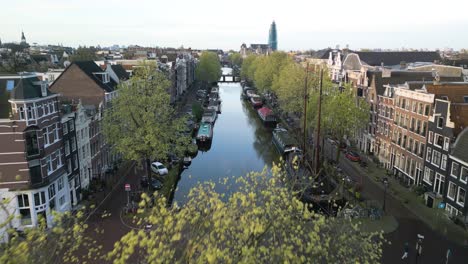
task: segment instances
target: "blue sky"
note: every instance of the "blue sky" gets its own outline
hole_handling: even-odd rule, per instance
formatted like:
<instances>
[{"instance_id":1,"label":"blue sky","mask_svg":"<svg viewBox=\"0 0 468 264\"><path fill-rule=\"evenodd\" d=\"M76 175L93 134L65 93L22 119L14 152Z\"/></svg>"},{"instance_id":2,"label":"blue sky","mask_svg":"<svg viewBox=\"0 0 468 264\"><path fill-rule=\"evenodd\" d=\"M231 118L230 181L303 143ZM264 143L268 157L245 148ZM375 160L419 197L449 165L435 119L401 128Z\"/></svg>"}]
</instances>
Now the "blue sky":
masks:
<instances>
[{"instance_id":1,"label":"blue sky","mask_svg":"<svg viewBox=\"0 0 468 264\"><path fill-rule=\"evenodd\" d=\"M23 28L29 43L52 44L62 43L69 46L88 45L97 45L106 46L114 44L126 45L133 44L149 46L207 48L238 49L242 43L267 43L269 25L274 19L277 23L279 50L316 49L348 44L352 49L367 48L426 48L430 49L450 47L457 49L468 48L468 0L425 0L394 0L390 1L360 0L351 1L337 0L333 1L293 0L289 1L239 0L178 0L174 1L160 0L102 0L98 1L82 0L0 0L1 13L0 22L0 37L3 42L19 40Z\"/></svg>"}]
</instances>

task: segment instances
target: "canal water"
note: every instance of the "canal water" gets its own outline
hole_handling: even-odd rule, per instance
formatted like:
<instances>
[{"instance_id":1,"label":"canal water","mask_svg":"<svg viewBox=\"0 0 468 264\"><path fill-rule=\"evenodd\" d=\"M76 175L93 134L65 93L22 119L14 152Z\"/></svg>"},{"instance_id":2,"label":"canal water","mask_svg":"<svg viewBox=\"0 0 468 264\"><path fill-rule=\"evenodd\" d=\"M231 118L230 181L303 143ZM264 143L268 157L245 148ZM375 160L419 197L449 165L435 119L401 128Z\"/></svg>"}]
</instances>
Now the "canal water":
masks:
<instances>
[{"instance_id":1,"label":"canal water","mask_svg":"<svg viewBox=\"0 0 468 264\"><path fill-rule=\"evenodd\" d=\"M240 99L242 89L239 83L219 83L220 97L222 100L222 113L219 114L214 126L213 140L210 148L206 151L199 151L197 156L193 159L189 168L183 171L177 186L174 196L174 200L179 204L185 203L189 190L199 182L212 181L217 184L216 191L228 194L235 190L235 186L227 187L218 183L222 179L228 177L236 177L244 175L252 171L261 171L265 166L270 167L272 163L279 161L279 155L272 143L272 139L271 128L266 128L249 102Z\"/></svg>"}]
</instances>

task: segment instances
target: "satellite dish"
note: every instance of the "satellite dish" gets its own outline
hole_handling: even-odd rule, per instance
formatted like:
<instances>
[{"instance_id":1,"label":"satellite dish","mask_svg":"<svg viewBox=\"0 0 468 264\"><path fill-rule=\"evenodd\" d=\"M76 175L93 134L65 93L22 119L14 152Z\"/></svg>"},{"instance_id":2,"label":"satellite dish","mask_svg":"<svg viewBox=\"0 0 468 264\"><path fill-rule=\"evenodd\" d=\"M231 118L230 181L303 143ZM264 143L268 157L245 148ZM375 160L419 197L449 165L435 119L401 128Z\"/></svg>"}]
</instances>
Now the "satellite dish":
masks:
<instances>
[{"instance_id":1,"label":"satellite dish","mask_svg":"<svg viewBox=\"0 0 468 264\"><path fill-rule=\"evenodd\" d=\"M63 64L64 66L66 68L71 64L70 61L66 60L66 62L65 60Z\"/></svg>"}]
</instances>

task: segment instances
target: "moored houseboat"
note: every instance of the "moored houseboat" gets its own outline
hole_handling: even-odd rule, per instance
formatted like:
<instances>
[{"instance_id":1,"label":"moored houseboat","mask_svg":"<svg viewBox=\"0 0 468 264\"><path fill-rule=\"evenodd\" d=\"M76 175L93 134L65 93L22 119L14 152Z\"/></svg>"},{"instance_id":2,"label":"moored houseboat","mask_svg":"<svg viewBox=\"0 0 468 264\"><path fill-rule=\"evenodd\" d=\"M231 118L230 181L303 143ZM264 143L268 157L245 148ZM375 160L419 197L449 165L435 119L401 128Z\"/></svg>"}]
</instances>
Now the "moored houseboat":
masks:
<instances>
[{"instance_id":1,"label":"moored houseboat","mask_svg":"<svg viewBox=\"0 0 468 264\"><path fill-rule=\"evenodd\" d=\"M285 155L291 153L300 153L302 152L298 146L298 144L296 141L285 128L275 128L273 131L273 135L272 140L277 149L281 155Z\"/></svg>"},{"instance_id":2,"label":"moored houseboat","mask_svg":"<svg viewBox=\"0 0 468 264\"><path fill-rule=\"evenodd\" d=\"M212 124L208 123L201 123L199 130L198 130L196 138L197 142L207 142L212 140L213 134L213 128Z\"/></svg>"},{"instance_id":3,"label":"moored houseboat","mask_svg":"<svg viewBox=\"0 0 468 264\"><path fill-rule=\"evenodd\" d=\"M250 101L253 107L255 108L259 108L263 106L263 102L260 96L256 95L250 97Z\"/></svg>"},{"instance_id":4,"label":"moored houseboat","mask_svg":"<svg viewBox=\"0 0 468 264\"><path fill-rule=\"evenodd\" d=\"M261 107L261 108L257 110L257 112L260 118L264 123L266 125L273 125L277 123L276 117L271 109L267 107Z\"/></svg>"},{"instance_id":5,"label":"moored houseboat","mask_svg":"<svg viewBox=\"0 0 468 264\"><path fill-rule=\"evenodd\" d=\"M201 123L207 123L214 124L217 118L217 109L215 109L207 108L203 114L202 116Z\"/></svg>"}]
</instances>

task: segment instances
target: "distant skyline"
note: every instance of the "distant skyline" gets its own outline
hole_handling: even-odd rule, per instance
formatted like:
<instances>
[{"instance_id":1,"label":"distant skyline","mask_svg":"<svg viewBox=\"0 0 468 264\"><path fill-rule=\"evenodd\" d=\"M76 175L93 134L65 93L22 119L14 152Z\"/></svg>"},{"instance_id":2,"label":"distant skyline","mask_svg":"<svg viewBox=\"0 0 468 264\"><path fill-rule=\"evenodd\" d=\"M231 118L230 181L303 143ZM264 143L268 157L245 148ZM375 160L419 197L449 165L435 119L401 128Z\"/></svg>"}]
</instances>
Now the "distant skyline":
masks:
<instances>
[{"instance_id":1,"label":"distant skyline","mask_svg":"<svg viewBox=\"0 0 468 264\"><path fill-rule=\"evenodd\" d=\"M468 48L468 17L465 12L468 8L468 0L447 0L442 2L433 0L421 1L395 0L387 2L381 2L370 0L357 0L352 2L340 0L315 2L306 0L285 2L281 4L271 1L250 1L246 0L226 1L209 0L189 1L184 0L174 1L146 0L134 1L120 0L108 1L70 0L66 1L58 0L17 0L13 1L1 0L2 14L0 21L0 38L2 42L19 42L23 30L29 43L48 44L59 44L76 47L80 45L94 46L131 45L170 47L191 47L195 49L217 48L239 50L241 43L268 43L268 35L271 22L275 20L276 24L279 50L306 50L349 45L350 49L370 48L395 49L402 48L431 49L450 47L455 49Z\"/></svg>"}]
</instances>

